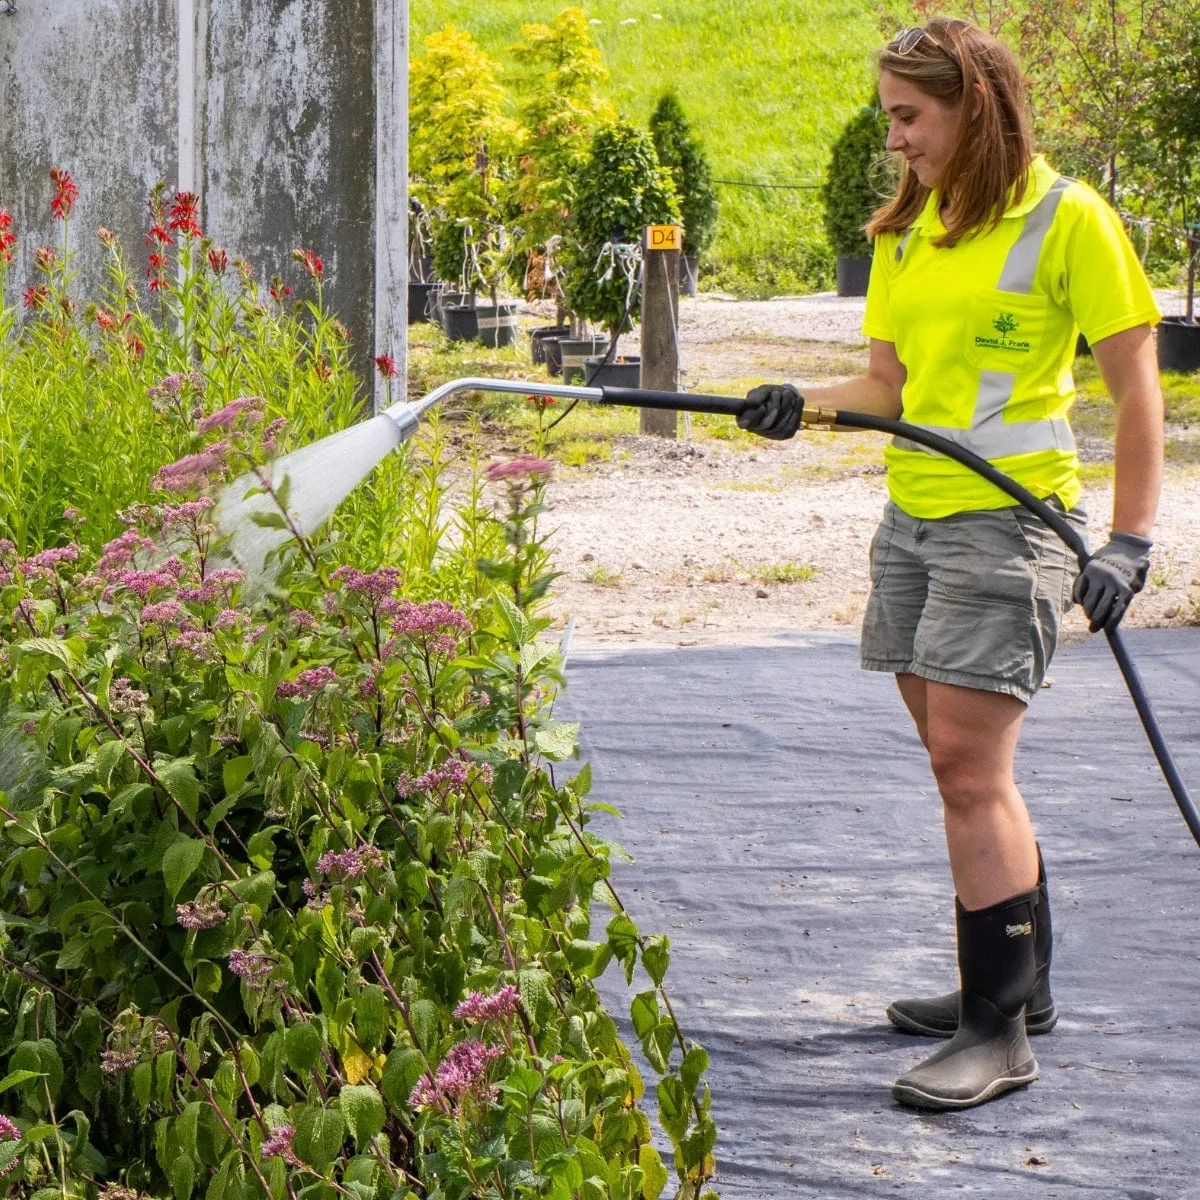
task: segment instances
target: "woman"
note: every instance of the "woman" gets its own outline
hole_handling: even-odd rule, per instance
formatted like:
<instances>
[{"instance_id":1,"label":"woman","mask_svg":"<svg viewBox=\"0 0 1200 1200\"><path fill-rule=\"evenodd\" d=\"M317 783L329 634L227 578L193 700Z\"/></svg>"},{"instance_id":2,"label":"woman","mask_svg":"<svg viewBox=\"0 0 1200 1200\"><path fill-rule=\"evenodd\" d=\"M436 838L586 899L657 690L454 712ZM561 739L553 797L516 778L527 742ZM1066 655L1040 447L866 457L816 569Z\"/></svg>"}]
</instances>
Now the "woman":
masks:
<instances>
[{"instance_id":1,"label":"woman","mask_svg":"<svg viewBox=\"0 0 1200 1200\"><path fill-rule=\"evenodd\" d=\"M862 666L892 673L927 751L939 790L956 900L960 992L892 1004L888 1018L907 1031L952 1037L946 1045L895 1082L892 1095L903 1104L926 1109L966 1108L1034 1080L1039 1070L1026 1034L1050 1030L1057 1018L1049 989L1050 925L1044 875L1026 806L1013 780L1014 753L1027 705L1042 683L1072 591L1096 629L1114 628L1145 579L1161 476L1162 408L1152 330L1159 318L1153 296L1116 215L1092 189L1057 174L1033 152L1021 71L1010 50L965 21L940 19L897 35L880 54L879 103L891 122L886 147L901 160L898 192L866 226L875 248L864 323L871 349L865 377L801 394L788 385L755 388L739 425L770 438L793 436L803 403L863 411L924 426L970 447L1084 528L1078 467L1067 414L1075 394L1070 367L1081 328L1116 406L1115 493L1111 538L1076 579L1071 557L1056 537L993 485L953 461L898 438L887 450L889 501L871 549L872 588L862 632Z\"/></svg>"}]
</instances>

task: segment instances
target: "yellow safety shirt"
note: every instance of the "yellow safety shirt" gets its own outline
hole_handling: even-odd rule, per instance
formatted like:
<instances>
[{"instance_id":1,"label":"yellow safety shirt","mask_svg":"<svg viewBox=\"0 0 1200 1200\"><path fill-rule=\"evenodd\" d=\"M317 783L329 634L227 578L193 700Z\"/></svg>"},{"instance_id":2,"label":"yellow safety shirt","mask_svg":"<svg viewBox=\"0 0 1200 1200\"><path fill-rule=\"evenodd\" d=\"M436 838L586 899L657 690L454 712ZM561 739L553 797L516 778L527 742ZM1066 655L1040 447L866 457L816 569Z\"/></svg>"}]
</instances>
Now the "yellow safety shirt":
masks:
<instances>
[{"instance_id":1,"label":"yellow safety shirt","mask_svg":"<svg viewBox=\"0 0 1200 1200\"><path fill-rule=\"evenodd\" d=\"M1069 510L1081 495L1074 441L1066 417L1076 394L1071 368L1080 329L1091 344L1120 331L1161 319L1151 290L1118 216L1093 188L1057 175L1039 155L1032 164L1029 188L993 229L940 249L932 243L944 233L938 191L932 192L919 218L907 232L881 234L876 241L863 325L867 337L893 343L908 375L902 392L902 419L944 435L977 452L1042 499L1055 494ZM886 450L889 494L898 507L918 518L940 518L960 511L998 509L1014 504L1006 494L959 463L898 438Z\"/></svg>"}]
</instances>

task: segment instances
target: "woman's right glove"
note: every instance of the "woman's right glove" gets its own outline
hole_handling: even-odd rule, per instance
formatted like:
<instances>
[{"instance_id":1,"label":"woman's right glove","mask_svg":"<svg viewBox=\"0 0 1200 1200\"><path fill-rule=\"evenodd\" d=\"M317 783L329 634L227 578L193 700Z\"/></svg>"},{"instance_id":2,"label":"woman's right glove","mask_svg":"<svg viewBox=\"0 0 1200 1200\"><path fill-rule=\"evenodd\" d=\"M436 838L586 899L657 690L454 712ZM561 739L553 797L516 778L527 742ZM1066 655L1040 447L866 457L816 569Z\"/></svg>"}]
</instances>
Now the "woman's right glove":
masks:
<instances>
[{"instance_id":1,"label":"woman's right glove","mask_svg":"<svg viewBox=\"0 0 1200 1200\"><path fill-rule=\"evenodd\" d=\"M788 384L758 386L747 393L747 406L737 417L738 428L775 440L786 440L794 436L801 423L801 414L804 401L798 390Z\"/></svg>"},{"instance_id":2,"label":"woman's right glove","mask_svg":"<svg viewBox=\"0 0 1200 1200\"><path fill-rule=\"evenodd\" d=\"M1115 631L1135 594L1141 591L1147 578L1152 541L1134 534L1113 532L1110 541L1092 556L1074 582L1073 597L1082 607L1090 622L1091 631Z\"/></svg>"}]
</instances>

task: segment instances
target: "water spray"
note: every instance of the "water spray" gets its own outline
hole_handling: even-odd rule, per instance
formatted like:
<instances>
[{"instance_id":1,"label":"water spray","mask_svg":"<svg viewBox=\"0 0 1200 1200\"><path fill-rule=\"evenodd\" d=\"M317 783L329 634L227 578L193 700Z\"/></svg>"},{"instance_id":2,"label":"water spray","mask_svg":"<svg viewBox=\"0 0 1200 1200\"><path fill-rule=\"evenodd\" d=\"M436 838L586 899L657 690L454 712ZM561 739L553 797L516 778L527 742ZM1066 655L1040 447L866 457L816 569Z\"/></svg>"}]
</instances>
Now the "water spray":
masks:
<instances>
[{"instance_id":1,"label":"water spray","mask_svg":"<svg viewBox=\"0 0 1200 1200\"><path fill-rule=\"evenodd\" d=\"M311 536L386 455L413 436L423 416L451 395L475 391L558 398L612 405L738 417L748 405L744 398L617 387L593 387L466 377L443 384L416 402L399 401L377 416L274 460L258 475L250 473L227 487L219 496L214 511L218 526L229 535L229 551L251 576L265 576L270 554L296 535ZM1081 570L1091 558L1081 535L1061 514L978 455L947 438L906 422L850 411L804 406L801 419L805 426L853 428L888 433L909 440L951 458L985 478L1049 526L1076 556ZM1104 632L1166 782L1195 841L1200 845L1200 815L1173 759L1140 676L1118 629Z\"/></svg>"}]
</instances>

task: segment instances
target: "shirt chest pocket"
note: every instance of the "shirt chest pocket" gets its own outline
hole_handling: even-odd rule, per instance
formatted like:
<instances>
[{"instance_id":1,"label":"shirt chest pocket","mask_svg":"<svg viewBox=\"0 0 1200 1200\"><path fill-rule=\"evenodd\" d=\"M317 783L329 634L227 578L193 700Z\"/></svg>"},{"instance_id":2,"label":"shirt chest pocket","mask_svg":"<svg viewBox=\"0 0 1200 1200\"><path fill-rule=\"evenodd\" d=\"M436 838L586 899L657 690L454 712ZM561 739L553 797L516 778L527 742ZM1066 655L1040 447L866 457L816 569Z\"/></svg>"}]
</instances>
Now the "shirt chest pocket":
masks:
<instances>
[{"instance_id":1,"label":"shirt chest pocket","mask_svg":"<svg viewBox=\"0 0 1200 1200\"><path fill-rule=\"evenodd\" d=\"M1014 374L1029 370L1038 359L1045 335L1049 301L1047 296L1007 292L999 290L986 290L975 294L969 303L966 336L965 357L972 365L985 370Z\"/></svg>"}]
</instances>

